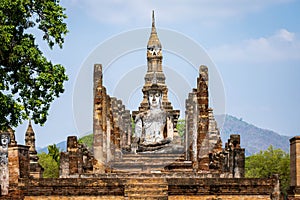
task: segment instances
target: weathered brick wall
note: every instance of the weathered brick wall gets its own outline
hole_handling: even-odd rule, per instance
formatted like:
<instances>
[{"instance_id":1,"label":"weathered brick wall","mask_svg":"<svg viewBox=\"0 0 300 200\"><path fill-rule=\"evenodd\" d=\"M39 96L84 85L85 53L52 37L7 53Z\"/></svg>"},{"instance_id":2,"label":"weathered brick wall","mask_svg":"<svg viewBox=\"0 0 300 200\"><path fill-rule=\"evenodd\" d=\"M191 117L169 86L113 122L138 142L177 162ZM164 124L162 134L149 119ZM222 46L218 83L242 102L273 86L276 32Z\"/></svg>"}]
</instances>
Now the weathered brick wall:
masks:
<instances>
[{"instance_id":1,"label":"weathered brick wall","mask_svg":"<svg viewBox=\"0 0 300 200\"><path fill-rule=\"evenodd\" d=\"M247 195L243 196L237 195L212 195L194 196L185 195L181 195L179 196L172 196L168 197L168 200L269 200L271 199L269 195Z\"/></svg>"},{"instance_id":2,"label":"weathered brick wall","mask_svg":"<svg viewBox=\"0 0 300 200\"><path fill-rule=\"evenodd\" d=\"M126 199L122 196L79 196L50 196L52 197L46 196L29 196L24 198L26 199L24 200L123 200Z\"/></svg>"},{"instance_id":3,"label":"weathered brick wall","mask_svg":"<svg viewBox=\"0 0 300 200\"><path fill-rule=\"evenodd\" d=\"M61 178L59 179L22 179L20 182L20 188L23 192L24 196L123 196L124 192L124 183L122 179L116 178Z\"/></svg>"},{"instance_id":4,"label":"weathered brick wall","mask_svg":"<svg viewBox=\"0 0 300 200\"><path fill-rule=\"evenodd\" d=\"M191 174L182 174L181 177L174 178L167 175L162 175L160 177L165 179L168 186L168 199L204 199L211 200L216 199L220 200L229 199L249 200L256 199L276 199L276 185L279 180L275 177L267 179L251 179L241 178L237 179L219 178L199 178L195 177ZM20 195L19 198L15 196L15 199L23 199L29 200L42 199L58 199L62 200L77 199L124 199L125 194L124 192L127 182L136 178L124 175L119 177L116 175L104 175L97 178L72 178L50 179L20 179L19 186ZM150 182L160 175L155 175L157 177L145 176Z\"/></svg>"},{"instance_id":5,"label":"weathered brick wall","mask_svg":"<svg viewBox=\"0 0 300 200\"><path fill-rule=\"evenodd\" d=\"M248 196L246 195L255 196L255 195L262 196L275 196L277 193L279 188L277 188L278 179L275 177L267 179L259 179L237 178L206 178L208 179L200 178L168 178L167 180L168 182L169 196L178 196L182 195L191 196L205 196L209 195L216 196L220 195L239 196Z\"/></svg>"}]
</instances>

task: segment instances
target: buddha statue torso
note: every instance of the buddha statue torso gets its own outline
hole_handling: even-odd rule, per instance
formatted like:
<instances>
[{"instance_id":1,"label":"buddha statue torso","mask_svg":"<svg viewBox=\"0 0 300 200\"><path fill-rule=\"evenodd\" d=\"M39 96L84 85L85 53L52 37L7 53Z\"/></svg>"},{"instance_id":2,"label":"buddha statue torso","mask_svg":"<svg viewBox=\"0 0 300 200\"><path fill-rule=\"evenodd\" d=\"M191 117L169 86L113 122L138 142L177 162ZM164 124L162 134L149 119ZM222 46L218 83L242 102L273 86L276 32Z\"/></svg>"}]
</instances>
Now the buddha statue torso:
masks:
<instances>
[{"instance_id":1,"label":"buddha statue torso","mask_svg":"<svg viewBox=\"0 0 300 200\"><path fill-rule=\"evenodd\" d=\"M156 89L157 90L150 90L148 94L148 100L150 109L137 115L135 121L135 127L134 142L136 146L141 146L145 147L150 146L156 146L163 145L172 141L173 133L172 125L170 126L171 121L168 117L166 111L161 108L161 102L162 94L160 90ZM134 147L137 148L139 147Z\"/></svg>"}]
</instances>

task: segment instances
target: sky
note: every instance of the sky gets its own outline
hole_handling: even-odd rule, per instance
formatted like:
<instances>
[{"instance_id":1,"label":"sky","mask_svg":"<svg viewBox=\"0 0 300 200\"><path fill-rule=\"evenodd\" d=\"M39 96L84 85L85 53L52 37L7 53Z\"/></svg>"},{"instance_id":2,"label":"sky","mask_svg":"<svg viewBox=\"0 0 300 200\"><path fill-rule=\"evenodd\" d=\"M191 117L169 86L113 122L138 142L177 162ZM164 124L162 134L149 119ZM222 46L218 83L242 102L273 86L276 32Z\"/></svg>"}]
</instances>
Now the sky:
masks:
<instances>
[{"instance_id":1,"label":"sky","mask_svg":"<svg viewBox=\"0 0 300 200\"><path fill-rule=\"evenodd\" d=\"M53 103L50 109L48 120L43 127L33 124L33 128L36 134L36 146L42 147L65 140L67 136L74 135L81 136L91 131L92 103L92 80L93 64L98 63L103 64L104 72L104 83L109 94L123 100L124 105L131 110L137 109L142 95L140 90L146 68L146 44L149 37L151 25L151 11L155 10L156 25L159 37L163 47L163 63L167 83L171 87L169 95L175 109L184 109L183 102L192 88L196 86L197 69L202 64L208 65L210 75L210 81L211 105L217 114L226 113L242 119L261 128L273 130L283 135L294 136L300 133L300 12L300 2L295 0L192 0L188 1L172 0L159 1L133 0L124 1L118 0L105 1L101 0L61 0L62 6L66 8L67 17L66 21L69 30L62 49L56 48L50 50L45 43L39 39L39 45L46 57L54 63L59 63L65 66L69 79L65 84L65 92L57 99ZM29 122L25 122L16 129L16 137L19 144L23 144L25 131Z\"/></svg>"}]
</instances>

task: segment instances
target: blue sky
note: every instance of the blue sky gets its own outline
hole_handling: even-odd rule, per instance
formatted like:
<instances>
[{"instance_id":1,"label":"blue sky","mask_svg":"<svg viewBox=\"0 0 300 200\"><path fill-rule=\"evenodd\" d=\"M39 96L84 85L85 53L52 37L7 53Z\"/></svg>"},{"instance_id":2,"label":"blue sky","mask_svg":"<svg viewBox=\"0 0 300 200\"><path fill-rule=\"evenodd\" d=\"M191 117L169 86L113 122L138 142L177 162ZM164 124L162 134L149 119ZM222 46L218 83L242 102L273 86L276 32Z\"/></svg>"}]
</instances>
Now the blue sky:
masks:
<instances>
[{"instance_id":1,"label":"blue sky","mask_svg":"<svg viewBox=\"0 0 300 200\"><path fill-rule=\"evenodd\" d=\"M226 99L225 103L226 113L233 115L262 128L270 129L284 135L294 136L300 133L300 38L300 2L291 0L267 0L263 1L255 0L206 0L202 1L196 0L185 1L173 0L158 1L132 0L127 1L115 0L108 1L92 0L62 0L62 4L66 9L68 17L66 21L70 32L66 37L63 49L54 48L51 52L44 42L40 41L40 47L48 58L54 63L60 63L65 65L70 80L65 84L65 93L52 104L48 120L43 127L33 125L36 135L37 146L46 146L66 139L68 135L82 135L89 131L87 129L79 132L73 115L73 94L78 88L74 88L82 66L98 47L110 38L128 31L144 28L150 29L151 23L151 11L155 9L156 19L156 24L158 28L176 31L199 44L207 53L215 65L223 81ZM26 122L16 129L17 142L24 143L24 134L27 124ZM78 96L75 101L82 103L80 112L85 113L91 112L84 106L93 104ZM146 65L145 53L140 53L139 62L132 62L132 66ZM172 68L173 63L168 61L172 56L165 52L164 57L165 64ZM104 78L107 83L114 78L108 73ZM132 57L128 56L124 61L128 66ZM114 65L122 65L121 59ZM159 34L161 41L164 49L164 42ZM113 93L108 87L108 94ZM112 69L118 70L117 66Z\"/></svg>"}]
</instances>

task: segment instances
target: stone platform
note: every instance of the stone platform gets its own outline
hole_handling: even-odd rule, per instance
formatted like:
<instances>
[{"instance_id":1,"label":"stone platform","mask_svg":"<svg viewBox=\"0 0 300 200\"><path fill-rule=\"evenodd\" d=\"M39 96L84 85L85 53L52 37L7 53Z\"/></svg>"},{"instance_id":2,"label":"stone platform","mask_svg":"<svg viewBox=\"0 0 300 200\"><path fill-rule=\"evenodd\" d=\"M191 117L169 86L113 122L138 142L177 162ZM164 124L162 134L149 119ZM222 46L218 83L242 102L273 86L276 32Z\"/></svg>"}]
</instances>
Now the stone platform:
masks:
<instances>
[{"instance_id":1,"label":"stone platform","mask_svg":"<svg viewBox=\"0 0 300 200\"><path fill-rule=\"evenodd\" d=\"M192 172L192 162L184 160L183 154L154 153L140 153L136 154L132 153L127 154L123 154L121 159L117 161L112 161L110 164L110 171L113 173L117 173L140 172L149 172L158 173L167 171L180 172Z\"/></svg>"},{"instance_id":2,"label":"stone platform","mask_svg":"<svg viewBox=\"0 0 300 200\"><path fill-rule=\"evenodd\" d=\"M158 199L162 200L181 199L210 199L235 200L239 199L255 200L260 199L262 200L273 199L278 183L278 178L274 177L265 179L231 178L221 178L216 174L203 174L191 172L174 172L170 173L110 173L94 175L90 174L82 174L80 178L39 179L19 179L18 189L10 193L11 196L5 196L5 199L12 199L16 200L20 199L37 200L51 199L67 200L92 199L96 200L109 199L121 200L144 199Z\"/></svg>"}]
</instances>

